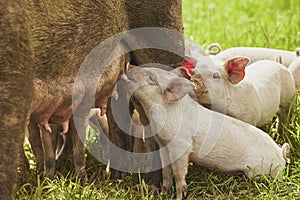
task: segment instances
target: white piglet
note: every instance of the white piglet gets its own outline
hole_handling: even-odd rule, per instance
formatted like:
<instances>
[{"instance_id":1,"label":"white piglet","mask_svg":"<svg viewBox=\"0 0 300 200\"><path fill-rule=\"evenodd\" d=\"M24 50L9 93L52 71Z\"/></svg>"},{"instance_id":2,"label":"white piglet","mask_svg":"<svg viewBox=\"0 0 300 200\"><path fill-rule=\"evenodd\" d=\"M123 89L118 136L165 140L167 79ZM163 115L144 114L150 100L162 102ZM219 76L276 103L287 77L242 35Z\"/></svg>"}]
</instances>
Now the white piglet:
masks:
<instances>
[{"instance_id":1,"label":"white piglet","mask_svg":"<svg viewBox=\"0 0 300 200\"><path fill-rule=\"evenodd\" d=\"M297 48L296 51L297 58L292 62L288 69L289 69L289 70L293 76L295 81L295 85L297 89L300 89L300 48Z\"/></svg>"},{"instance_id":2,"label":"white piglet","mask_svg":"<svg viewBox=\"0 0 300 200\"><path fill-rule=\"evenodd\" d=\"M221 59L225 61L235 57L248 57L250 61L249 60L249 64L251 64L257 61L262 60L276 60L280 55L282 59L282 64L286 66L287 67L291 64L296 57L295 53L291 51L267 48L253 47L233 47L220 52L216 56Z\"/></svg>"},{"instance_id":3,"label":"white piglet","mask_svg":"<svg viewBox=\"0 0 300 200\"><path fill-rule=\"evenodd\" d=\"M193 72L190 78L192 82L195 82L196 88L196 95L200 104L206 105L219 112L225 113L230 116L234 117L255 126L264 127L269 124L276 113L278 114L280 124L287 122L287 116L290 104L295 94L295 87L293 77L286 67L281 64L274 61L266 60L258 61L246 67L249 61L248 57L238 57L232 58L225 62L215 56L204 56L199 59Z\"/></svg>"},{"instance_id":4,"label":"white piglet","mask_svg":"<svg viewBox=\"0 0 300 200\"><path fill-rule=\"evenodd\" d=\"M287 160L286 154L290 146L286 143L280 148L268 134L257 128L246 123L228 116L210 110L200 105L191 98L188 94L192 89L192 83L186 79L180 77L174 73L155 68L133 68L121 77L127 82L128 90L136 100L138 100L149 120L156 139L161 146L167 148L170 161L172 161L172 167L176 185L177 199L182 199L182 193L185 197L187 193L187 186L185 178L187 174L189 161L214 169L224 172L230 172L241 171L250 177L255 178L263 174L280 177Z\"/></svg>"}]
</instances>

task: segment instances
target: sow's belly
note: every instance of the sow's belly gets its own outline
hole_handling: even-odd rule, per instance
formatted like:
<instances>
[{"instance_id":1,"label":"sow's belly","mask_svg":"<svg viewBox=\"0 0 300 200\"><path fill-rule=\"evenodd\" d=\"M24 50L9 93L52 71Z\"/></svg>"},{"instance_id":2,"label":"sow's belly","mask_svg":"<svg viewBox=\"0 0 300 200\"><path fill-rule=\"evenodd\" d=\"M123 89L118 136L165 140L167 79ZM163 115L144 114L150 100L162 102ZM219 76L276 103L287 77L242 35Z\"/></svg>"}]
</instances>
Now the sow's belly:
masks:
<instances>
[{"instance_id":1,"label":"sow's belly","mask_svg":"<svg viewBox=\"0 0 300 200\"><path fill-rule=\"evenodd\" d=\"M34 91L34 95L30 106L29 119L33 121L44 127L48 127L49 123L54 124L64 124L68 122L72 115L72 99L73 87L74 83L72 79L67 79L59 81L55 80L56 81L43 81L39 79L33 79Z\"/></svg>"},{"instance_id":2,"label":"sow's belly","mask_svg":"<svg viewBox=\"0 0 300 200\"><path fill-rule=\"evenodd\" d=\"M62 124L68 122L72 115L72 110L78 110L78 106L82 105L82 101L86 98L86 94L94 93L95 100L94 105L102 110L101 114L104 114L108 97L110 97L112 93L114 86L117 81L119 76L122 71L124 64L125 60L123 57L113 62L110 66L106 67L101 76L97 78L98 82L96 86L95 91L87 91L86 85L84 82L78 81L76 83L76 94L73 94L74 81L74 77L65 77L56 79L48 80L43 80L36 78L33 81L34 91L34 95L31 103L30 108L28 119L32 120L41 125L45 127L49 125L49 123L58 124ZM74 102L71 101L73 97ZM88 112L86 116L88 119Z\"/></svg>"},{"instance_id":3,"label":"sow's belly","mask_svg":"<svg viewBox=\"0 0 300 200\"><path fill-rule=\"evenodd\" d=\"M80 103L82 106L82 102L85 97L86 89L84 85L77 84L75 98L73 92L74 80L71 78L66 78L62 80L57 80L45 81L38 79L33 79L34 91L34 95L31 103L30 108L28 119L31 120L47 129L49 127L49 123L52 124L65 124L69 121L72 116L73 109L77 109ZM95 107L101 108L102 114L106 113L105 112L106 104L108 98L111 94L115 83L118 77L118 73L114 76L109 76L113 78L103 78L97 85L95 93ZM86 118L88 119L89 110L87 110Z\"/></svg>"}]
</instances>

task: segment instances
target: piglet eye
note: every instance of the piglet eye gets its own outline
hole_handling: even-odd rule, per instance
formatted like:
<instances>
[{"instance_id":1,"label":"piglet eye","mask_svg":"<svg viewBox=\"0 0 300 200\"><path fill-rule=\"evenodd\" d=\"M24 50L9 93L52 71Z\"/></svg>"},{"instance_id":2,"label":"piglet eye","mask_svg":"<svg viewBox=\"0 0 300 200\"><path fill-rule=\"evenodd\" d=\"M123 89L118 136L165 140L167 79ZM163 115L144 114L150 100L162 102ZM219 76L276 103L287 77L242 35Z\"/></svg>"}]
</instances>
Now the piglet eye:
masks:
<instances>
[{"instance_id":1,"label":"piglet eye","mask_svg":"<svg viewBox=\"0 0 300 200\"><path fill-rule=\"evenodd\" d=\"M212 74L213 79L220 79L221 77L219 72L216 72Z\"/></svg>"}]
</instances>

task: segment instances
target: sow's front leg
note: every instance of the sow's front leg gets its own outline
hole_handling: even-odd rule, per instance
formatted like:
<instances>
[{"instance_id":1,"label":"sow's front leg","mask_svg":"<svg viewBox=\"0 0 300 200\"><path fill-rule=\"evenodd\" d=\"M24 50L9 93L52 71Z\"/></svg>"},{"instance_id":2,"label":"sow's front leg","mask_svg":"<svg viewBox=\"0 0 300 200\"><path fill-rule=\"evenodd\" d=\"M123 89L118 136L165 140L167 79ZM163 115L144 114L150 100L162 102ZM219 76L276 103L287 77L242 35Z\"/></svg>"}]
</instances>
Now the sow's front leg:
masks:
<instances>
[{"instance_id":1,"label":"sow's front leg","mask_svg":"<svg viewBox=\"0 0 300 200\"><path fill-rule=\"evenodd\" d=\"M32 53L29 41L29 31L30 25L28 22L28 7L29 1L0 1L0 86L0 114L1 118L0 123L0 136L1 140L0 147L0 199L13 199L15 193L14 188L17 176L17 172L19 157L24 139L24 134L26 123L26 119L33 93L32 78Z\"/></svg>"},{"instance_id":2,"label":"sow's front leg","mask_svg":"<svg viewBox=\"0 0 300 200\"><path fill-rule=\"evenodd\" d=\"M73 147L73 159L75 168L75 172L79 177L84 178L86 177L85 165L86 161L85 154L85 149L84 145L85 141L85 128L86 128L84 120L77 120L77 123L75 127L75 124L73 116L70 121L69 130L69 134L71 134Z\"/></svg>"}]
</instances>

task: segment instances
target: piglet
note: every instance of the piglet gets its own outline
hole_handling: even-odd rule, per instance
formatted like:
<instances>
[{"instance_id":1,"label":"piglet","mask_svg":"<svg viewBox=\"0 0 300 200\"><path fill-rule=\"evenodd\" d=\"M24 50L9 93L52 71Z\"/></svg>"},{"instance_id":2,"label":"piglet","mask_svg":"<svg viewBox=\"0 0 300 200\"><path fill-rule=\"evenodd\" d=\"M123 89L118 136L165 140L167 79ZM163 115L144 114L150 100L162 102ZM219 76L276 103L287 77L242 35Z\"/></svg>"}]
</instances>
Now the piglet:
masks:
<instances>
[{"instance_id":1,"label":"piglet","mask_svg":"<svg viewBox=\"0 0 300 200\"><path fill-rule=\"evenodd\" d=\"M300 48L297 48L296 51L297 58L292 62L288 69L289 69L289 70L293 76L295 81L295 85L297 89L300 89Z\"/></svg>"},{"instance_id":2,"label":"piglet","mask_svg":"<svg viewBox=\"0 0 300 200\"><path fill-rule=\"evenodd\" d=\"M196 84L196 95L200 104L207 105L215 110L236 118L255 126L264 128L269 124L276 113L278 114L280 124L286 123L290 102L294 97L295 93L295 89L293 77L286 67L274 61L268 60L258 61L246 67L250 60L246 57L237 57L224 61L215 56L204 56L199 58L190 80Z\"/></svg>"},{"instance_id":3,"label":"piglet","mask_svg":"<svg viewBox=\"0 0 300 200\"><path fill-rule=\"evenodd\" d=\"M187 195L187 186L185 178L187 174L188 170L189 161L214 169L224 172L229 172L242 171L249 177L254 178L258 177L262 174L281 177L282 172L288 159L285 155L289 149L289 144L285 143L281 149L268 134L257 128L246 123L220 113L212 111L200 105L191 98L188 94L192 89L192 83L186 79L179 77L176 73L170 72L155 68L133 68L121 77L126 82L129 94L140 103L150 123L151 128L160 147L167 150L168 154L168 158L172 163L173 172L176 185L177 199Z\"/></svg>"},{"instance_id":4,"label":"piglet","mask_svg":"<svg viewBox=\"0 0 300 200\"><path fill-rule=\"evenodd\" d=\"M295 53L291 51L280 50L276 49L267 48L251 47L233 47L235 48L230 48L225 50L215 55L219 58L225 61L235 57L248 57L249 59L249 64L251 64L257 61L262 60L276 60L276 58L280 55L282 58L282 64L286 66L287 67L291 64L296 57Z\"/></svg>"}]
</instances>

